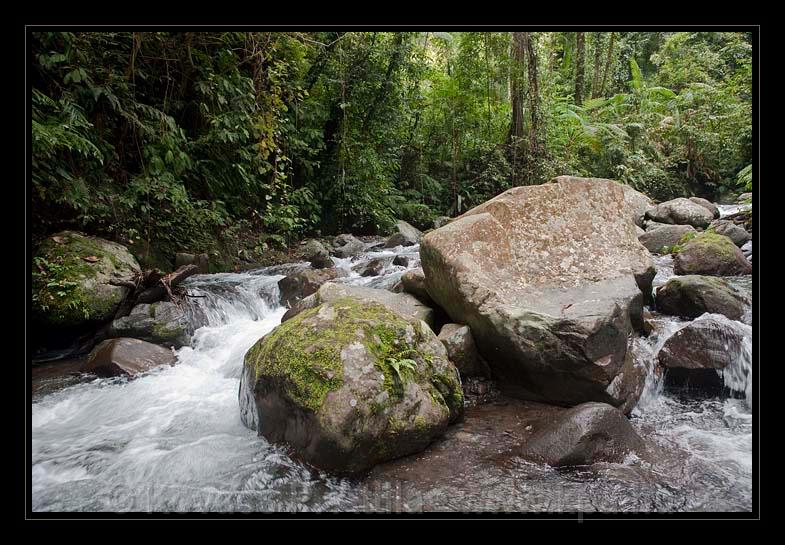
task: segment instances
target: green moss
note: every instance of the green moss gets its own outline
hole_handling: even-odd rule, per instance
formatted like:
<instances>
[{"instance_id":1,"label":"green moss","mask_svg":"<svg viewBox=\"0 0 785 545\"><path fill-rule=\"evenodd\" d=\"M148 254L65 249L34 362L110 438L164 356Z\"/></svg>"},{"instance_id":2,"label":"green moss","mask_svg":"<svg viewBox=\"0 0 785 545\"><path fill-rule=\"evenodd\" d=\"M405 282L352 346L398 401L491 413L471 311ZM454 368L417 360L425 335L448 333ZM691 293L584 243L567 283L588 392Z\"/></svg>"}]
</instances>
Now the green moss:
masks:
<instances>
[{"instance_id":1,"label":"green moss","mask_svg":"<svg viewBox=\"0 0 785 545\"><path fill-rule=\"evenodd\" d=\"M178 326L169 327L164 323L155 323L152 328L152 331L154 338L164 340L173 339L178 337L182 335L185 331L184 327Z\"/></svg>"},{"instance_id":2,"label":"green moss","mask_svg":"<svg viewBox=\"0 0 785 545\"><path fill-rule=\"evenodd\" d=\"M381 304L368 302L349 297L344 297L305 311L280 325L258 342L246 355L246 364L254 366L256 379L265 376L281 380L284 393L292 402L315 411L322 406L328 393L341 387L343 383L343 366L340 353L343 348L353 342L361 342L375 359L376 368L384 375L384 386L389 399L383 403L375 401L370 404L371 414L378 414L402 398L406 382L414 372L402 367L400 377L391 364L392 360L411 359L416 361L417 371L432 367L433 356L417 350L417 345L424 340L422 331ZM322 311L329 308L337 314L323 322L315 317ZM411 343L406 342L407 331L415 333ZM461 388L457 384L457 392L462 396Z\"/></svg>"},{"instance_id":3,"label":"green moss","mask_svg":"<svg viewBox=\"0 0 785 545\"><path fill-rule=\"evenodd\" d=\"M695 246L703 248L705 251L731 259L735 257L736 253L736 246L728 237L718 234L710 229L694 237L682 250L688 246L691 247Z\"/></svg>"}]
</instances>

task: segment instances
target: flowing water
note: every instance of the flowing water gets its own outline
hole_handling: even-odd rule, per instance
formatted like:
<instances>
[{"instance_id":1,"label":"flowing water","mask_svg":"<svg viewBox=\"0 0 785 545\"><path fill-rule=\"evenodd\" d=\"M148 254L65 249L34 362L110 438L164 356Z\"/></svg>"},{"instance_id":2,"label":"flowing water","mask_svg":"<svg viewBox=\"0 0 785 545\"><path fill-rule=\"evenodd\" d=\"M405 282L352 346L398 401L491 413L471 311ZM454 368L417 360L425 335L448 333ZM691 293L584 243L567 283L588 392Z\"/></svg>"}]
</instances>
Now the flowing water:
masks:
<instances>
[{"instance_id":1,"label":"flowing water","mask_svg":"<svg viewBox=\"0 0 785 545\"><path fill-rule=\"evenodd\" d=\"M238 391L244 353L279 322L285 311L278 303L277 281L305 263L234 274L199 275L188 280L190 312L205 325L196 331L191 346L178 350L178 364L134 379L95 379L45 395L33 403L31 429L32 467L32 505L34 511L329 511L386 510L394 504L368 500L379 497L379 483L334 478L314 471L289 458L283 448L271 444L241 424ZM652 511L743 511L752 509L752 378L750 337L730 381L742 399L698 398L664 390L654 362L658 348L686 322L654 314L659 326L649 338L635 340L633 347L638 363L650 369L645 391L631 421L658 453L652 461L631 455L624 463L558 470L512 458L503 463L480 463L471 474L418 488L420 502L398 504L397 510ZM405 270L419 265L418 246L366 252L358 261L336 259L336 265L351 273L341 281L383 289L393 287ZM377 277L361 277L351 268L376 257L385 261L384 273ZM658 258L657 286L673 273L668 257ZM748 295L752 289L749 277L731 281ZM409 257L408 267L391 265L396 255ZM400 487L391 486L386 493L400 498ZM744 320L751 325L751 309Z\"/></svg>"}]
</instances>

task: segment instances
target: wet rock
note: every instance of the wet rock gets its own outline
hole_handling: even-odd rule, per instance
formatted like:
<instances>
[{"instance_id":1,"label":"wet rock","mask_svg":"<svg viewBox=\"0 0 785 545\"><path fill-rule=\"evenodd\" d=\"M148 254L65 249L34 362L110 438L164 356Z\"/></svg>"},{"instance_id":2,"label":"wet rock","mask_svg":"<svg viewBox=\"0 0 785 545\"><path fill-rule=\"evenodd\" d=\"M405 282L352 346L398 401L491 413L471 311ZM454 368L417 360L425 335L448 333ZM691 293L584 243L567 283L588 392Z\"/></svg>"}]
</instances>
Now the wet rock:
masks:
<instances>
[{"instance_id":1,"label":"wet rock","mask_svg":"<svg viewBox=\"0 0 785 545\"><path fill-rule=\"evenodd\" d=\"M696 204L702 206L711 212L715 219L720 217L720 213L719 209L715 204L708 200L703 198L697 197L690 197L689 200Z\"/></svg>"},{"instance_id":2,"label":"wet rock","mask_svg":"<svg viewBox=\"0 0 785 545\"><path fill-rule=\"evenodd\" d=\"M428 292L454 322L468 324L479 350L504 391L525 399L570 405L592 400L621 405L629 400L614 397L607 390L625 365L628 337L634 330L642 330L642 295L650 292L655 271L650 255L636 238L634 226L625 216L624 192L617 181L560 177L554 183L513 188L423 237L420 252Z\"/></svg>"},{"instance_id":3,"label":"wet rock","mask_svg":"<svg viewBox=\"0 0 785 545\"><path fill-rule=\"evenodd\" d=\"M447 216L439 216L434 219L433 224L433 229L437 229L446 225L452 221L452 218L451 218Z\"/></svg>"},{"instance_id":4,"label":"wet rock","mask_svg":"<svg viewBox=\"0 0 785 545\"><path fill-rule=\"evenodd\" d=\"M433 309L425 305L412 295L405 293L396 293L386 290L335 283L330 282L320 287L317 292L303 299L283 316L282 321L286 321L296 316L303 311L313 308L323 303L346 297L351 297L366 301L368 304L379 303L406 317L424 321L432 330L436 330L439 323L438 313Z\"/></svg>"},{"instance_id":5,"label":"wet rock","mask_svg":"<svg viewBox=\"0 0 785 545\"><path fill-rule=\"evenodd\" d=\"M741 248L742 253L746 256L748 256L748 257L752 255L753 247L752 240L750 240L744 244Z\"/></svg>"},{"instance_id":6,"label":"wet rock","mask_svg":"<svg viewBox=\"0 0 785 545\"><path fill-rule=\"evenodd\" d=\"M490 373L487 363L483 360L478 351L469 327L464 325L451 323L443 326L438 336L439 340L444 344L450 361L457 367L463 377L472 376L481 376L488 377Z\"/></svg>"},{"instance_id":7,"label":"wet rock","mask_svg":"<svg viewBox=\"0 0 785 545\"><path fill-rule=\"evenodd\" d=\"M448 360L446 351L431 330L420 321L409 319L381 304L351 297L342 297L309 310L282 324L257 342L246 354L240 393L241 412L245 425L256 430L270 441L285 443L302 459L317 468L341 474L359 474L379 463L423 450L463 414L463 395L458 372Z\"/></svg>"},{"instance_id":8,"label":"wet rock","mask_svg":"<svg viewBox=\"0 0 785 545\"><path fill-rule=\"evenodd\" d=\"M752 274L752 267L738 247L728 237L707 231L699 235L687 243L674 257L674 273L678 275L714 275L719 276Z\"/></svg>"},{"instance_id":9,"label":"wet rock","mask_svg":"<svg viewBox=\"0 0 785 545\"><path fill-rule=\"evenodd\" d=\"M113 321L106 335L111 338L122 337L132 337L154 343L176 348L188 345L195 329L205 324L201 323L194 325L187 311L171 302L161 302L150 304L143 304L135 305L129 315Z\"/></svg>"},{"instance_id":10,"label":"wet rock","mask_svg":"<svg viewBox=\"0 0 785 545\"><path fill-rule=\"evenodd\" d=\"M352 270L360 274L361 277L377 276L381 275L384 270L384 260L379 258L375 258L366 263L362 263L353 267Z\"/></svg>"},{"instance_id":11,"label":"wet rock","mask_svg":"<svg viewBox=\"0 0 785 545\"><path fill-rule=\"evenodd\" d=\"M697 228L706 228L710 224L714 217L713 213L708 210L704 207L686 198L677 198L660 204L646 212L646 218L659 222L668 224L687 225L691 225Z\"/></svg>"},{"instance_id":12,"label":"wet rock","mask_svg":"<svg viewBox=\"0 0 785 545\"><path fill-rule=\"evenodd\" d=\"M713 394L721 392L725 387L724 373L728 373L739 383L739 378L733 376L743 372L739 365L744 359L751 360L751 344L752 328L740 322L728 319L721 315L707 314L693 321L672 335L663 345L657 355L659 363L666 369L665 378L667 385L696 389Z\"/></svg>"},{"instance_id":13,"label":"wet rock","mask_svg":"<svg viewBox=\"0 0 785 545\"><path fill-rule=\"evenodd\" d=\"M732 240L739 248L751 239L751 235L741 226L736 224L732 221L728 220L717 220L711 223L710 228L714 230L717 234L726 236Z\"/></svg>"},{"instance_id":14,"label":"wet rock","mask_svg":"<svg viewBox=\"0 0 785 545\"><path fill-rule=\"evenodd\" d=\"M366 247L365 243L357 239L353 236L349 234L343 234L337 236L334 241L334 246L333 255L339 258L344 258L353 257L360 254L365 251Z\"/></svg>"},{"instance_id":15,"label":"wet rock","mask_svg":"<svg viewBox=\"0 0 785 545\"><path fill-rule=\"evenodd\" d=\"M307 269L284 278L278 282L281 304L287 307L291 307L304 298L314 293L325 283L336 278L346 276L345 270L334 268L317 270Z\"/></svg>"},{"instance_id":16,"label":"wet rock","mask_svg":"<svg viewBox=\"0 0 785 545\"><path fill-rule=\"evenodd\" d=\"M386 240L384 247L387 248L392 248L398 246L411 246L419 243L423 233L405 221L400 220L395 223L395 232Z\"/></svg>"},{"instance_id":17,"label":"wet rock","mask_svg":"<svg viewBox=\"0 0 785 545\"><path fill-rule=\"evenodd\" d=\"M409 263L409 261L408 257L401 255L396 255L392 262L393 265L399 266L408 267Z\"/></svg>"},{"instance_id":18,"label":"wet rock","mask_svg":"<svg viewBox=\"0 0 785 545\"><path fill-rule=\"evenodd\" d=\"M658 224L656 227L647 228L646 232L637 239L652 253L668 253L662 250L678 245L688 233L698 233L691 225L676 225Z\"/></svg>"},{"instance_id":19,"label":"wet rock","mask_svg":"<svg viewBox=\"0 0 785 545\"><path fill-rule=\"evenodd\" d=\"M122 245L96 237L90 237L76 231L63 231L44 240L35 251L32 280L32 300L33 320L48 328L76 327L104 322L113 318L118 308L130 291L129 286L117 284L132 283L141 270L134 256Z\"/></svg>"},{"instance_id":20,"label":"wet rock","mask_svg":"<svg viewBox=\"0 0 785 545\"><path fill-rule=\"evenodd\" d=\"M313 239L308 241L303 250L303 253L305 260L310 262L312 268L319 269L330 268L334 266L332 259L330 257L328 250L318 241Z\"/></svg>"},{"instance_id":21,"label":"wet rock","mask_svg":"<svg viewBox=\"0 0 785 545\"><path fill-rule=\"evenodd\" d=\"M176 270L185 265L196 265L197 269L197 274L209 274L209 257L207 253L196 254L184 253L176 253L175 262L175 270Z\"/></svg>"},{"instance_id":22,"label":"wet rock","mask_svg":"<svg viewBox=\"0 0 785 545\"><path fill-rule=\"evenodd\" d=\"M131 338L119 338L105 340L97 345L90 354L86 363L82 366L81 371L85 373L91 373L103 377L126 375L132 377L160 366L173 365L176 361L176 356L172 350L142 340Z\"/></svg>"},{"instance_id":23,"label":"wet rock","mask_svg":"<svg viewBox=\"0 0 785 545\"><path fill-rule=\"evenodd\" d=\"M422 268L416 268L407 271L402 275L401 280L403 287L403 291L413 295L426 305L432 306L434 305L433 301L427 291L424 273Z\"/></svg>"},{"instance_id":24,"label":"wet rock","mask_svg":"<svg viewBox=\"0 0 785 545\"><path fill-rule=\"evenodd\" d=\"M608 404L593 402L578 405L561 413L534 431L533 435L523 444L519 452L523 458L557 467L587 465L599 462L622 462L630 452L641 452L645 450L644 442L621 411Z\"/></svg>"},{"instance_id":25,"label":"wet rock","mask_svg":"<svg viewBox=\"0 0 785 545\"><path fill-rule=\"evenodd\" d=\"M744 297L727 282L720 278L710 276L694 275L686 275L672 278L664 285L658 288L656 292L656 298L657 310L663 313L688 318L696 318L705 313L715 313L724 315L733 320L740 320L744 312L745 304Z\"/></svg>"}]
</instances>

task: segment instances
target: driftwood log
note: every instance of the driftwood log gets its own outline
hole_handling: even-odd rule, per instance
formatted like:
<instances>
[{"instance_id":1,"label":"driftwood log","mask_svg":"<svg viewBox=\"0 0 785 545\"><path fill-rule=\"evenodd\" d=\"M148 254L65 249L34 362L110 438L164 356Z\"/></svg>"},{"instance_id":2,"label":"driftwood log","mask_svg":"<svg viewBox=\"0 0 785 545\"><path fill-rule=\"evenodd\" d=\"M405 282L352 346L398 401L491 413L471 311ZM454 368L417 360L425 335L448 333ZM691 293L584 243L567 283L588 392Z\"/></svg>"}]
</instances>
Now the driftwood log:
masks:
<instances>
[{"instance_id":1,"label":"driftwood log","mask_svg":"<svg viewBox=\"0 0 785 545\"><path fill-rule=\"evenodd\" d=\"M133 307L138 304L149 303L166 300L179 304L182 298L182 291L178 287L185 279L199 272L197 265L190 264L182 266L170 273L164 274L158 269L147 270L137 275L133 282L116 280L109 282L115 285L128 287L131 291L120 306L115 315L115 319L129 315Z\"/></svg>"}]
</instances>

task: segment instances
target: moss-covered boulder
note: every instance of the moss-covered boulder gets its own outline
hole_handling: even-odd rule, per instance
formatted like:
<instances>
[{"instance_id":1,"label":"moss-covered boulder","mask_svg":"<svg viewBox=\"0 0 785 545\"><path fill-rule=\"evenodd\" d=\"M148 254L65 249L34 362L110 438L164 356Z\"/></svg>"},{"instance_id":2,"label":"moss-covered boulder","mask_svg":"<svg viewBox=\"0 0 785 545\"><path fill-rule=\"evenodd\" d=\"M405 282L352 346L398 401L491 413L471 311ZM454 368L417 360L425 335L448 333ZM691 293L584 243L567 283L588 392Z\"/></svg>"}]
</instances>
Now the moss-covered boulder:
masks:
<instances>
[{"instance_id":1,"label":"moss-covered boulder","mask_svg":"<svg viewBox=\"0 0 785 545\"><path fill-rule=\"evenodd\" d=\"M303 312L279 326L257 342L246 354L240 390L241 413L244 424L273 442L287 443L298 456L315 467L341 474L356 474L384 461L421 451L445 431L448 424L461 416L463 411L463 395L458 371L448 360L445 349L432 331L421 321L404 317L381 304L345 296Z\"/></svg>"},{"instance_id":2,"label":"moss-covered boulder","mask_svg":"<svg viewBox=\"0 0 785 545\"><path fill-rule=\"evenodd\" d=\"M38 247L34 255L32 273L32 300L35 319L41 324L55 328L70 327L79 327L89 323L105 322L113 317L119 305L128 294L130 288L116 284L131 281L140 270L139 264L126 247L113 242L72 231L63 231L44 240Z\"/></svg>"},{"instance_id":3,"label":"moss-covered boulder","mask_svg":"<svg viewBox=\"0 0 785 545\"><path fill-rule=\"evenodd\" d=\"M705 231L685 244L674 257L674 273L678 275L709 275L722 276L751 274L752 266L741 251L730 238L710 231Z\"/></svg>"},{"instance_id":4,"label":"moss-covered boulder","mask_svg":"<svg viewBox=\"0 0 785 545\"><path fill-rule=\"evenodd\" d=\"M656 300L657 310L663 313L688 318L696 318L707 312L721 314L733 320L740 320L744 312L745 306L745 298L727 282L721 278L699 275L686 275L672 278L664 285L658 288L656 292Z\"/></svg>"}]
</instances>

